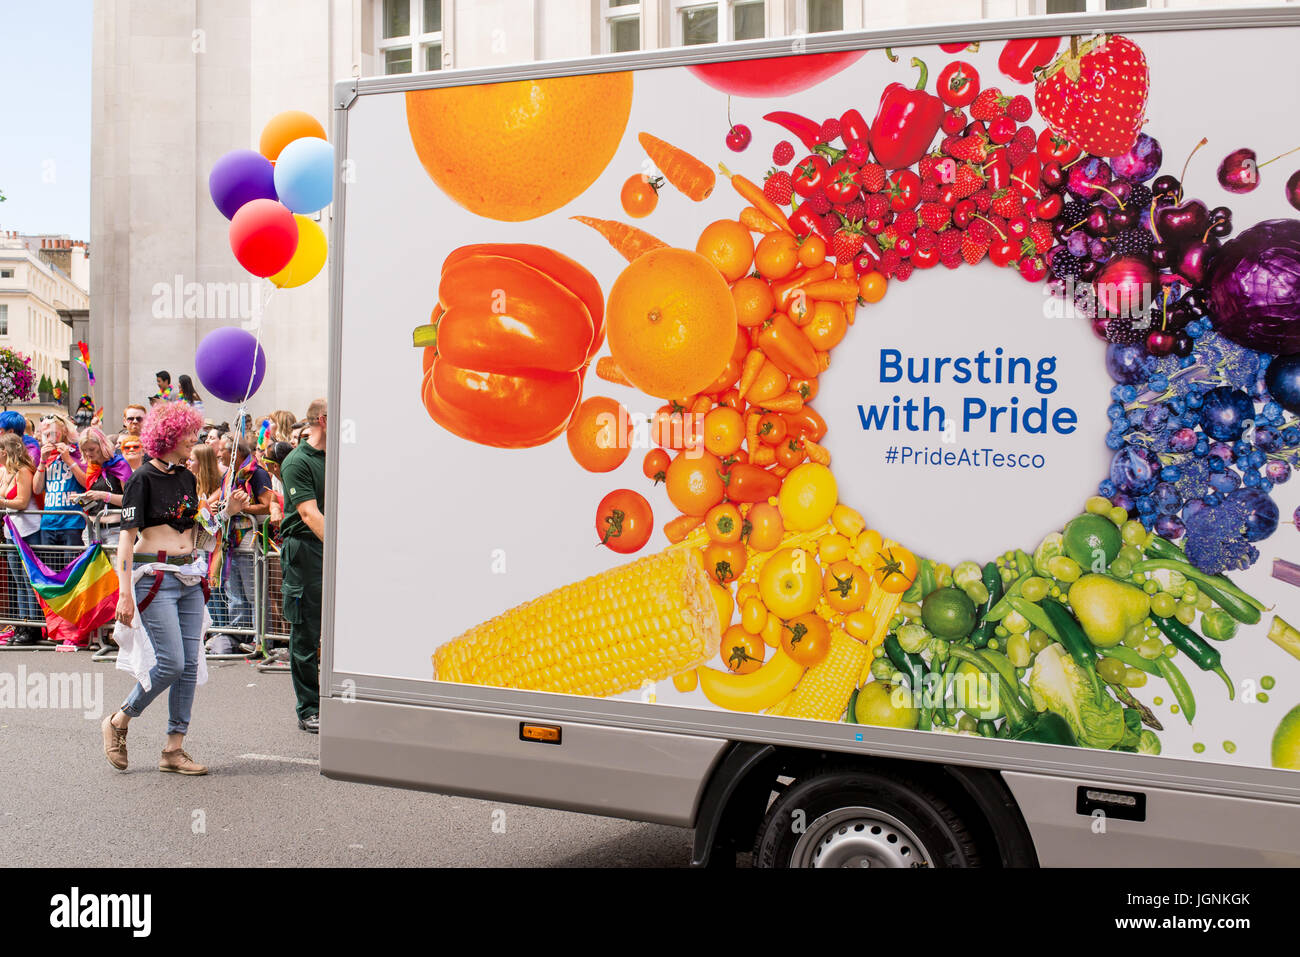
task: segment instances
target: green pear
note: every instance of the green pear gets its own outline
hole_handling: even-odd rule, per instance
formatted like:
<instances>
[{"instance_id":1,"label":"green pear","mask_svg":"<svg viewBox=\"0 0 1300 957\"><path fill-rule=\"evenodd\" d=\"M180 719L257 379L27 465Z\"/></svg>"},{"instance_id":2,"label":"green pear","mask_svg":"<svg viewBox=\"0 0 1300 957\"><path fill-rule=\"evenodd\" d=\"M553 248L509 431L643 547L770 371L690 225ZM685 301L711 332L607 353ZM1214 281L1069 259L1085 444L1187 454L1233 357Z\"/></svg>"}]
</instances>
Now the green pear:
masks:
<instances>
[{"instance_id":1,"label":"green pear","mask_svg":"<svg viewBox=\"0 0 1300 957\"><path fill-rule=\"evenodd\" d=\"M1070 586L1068 594L1069 603L1084 632L1096 647L1112 647L1120 643L1131 626L1146 620L1150 611L1150 597L1141 589L1103 574L1086 574Z\"/></svg>"}]
</instances>

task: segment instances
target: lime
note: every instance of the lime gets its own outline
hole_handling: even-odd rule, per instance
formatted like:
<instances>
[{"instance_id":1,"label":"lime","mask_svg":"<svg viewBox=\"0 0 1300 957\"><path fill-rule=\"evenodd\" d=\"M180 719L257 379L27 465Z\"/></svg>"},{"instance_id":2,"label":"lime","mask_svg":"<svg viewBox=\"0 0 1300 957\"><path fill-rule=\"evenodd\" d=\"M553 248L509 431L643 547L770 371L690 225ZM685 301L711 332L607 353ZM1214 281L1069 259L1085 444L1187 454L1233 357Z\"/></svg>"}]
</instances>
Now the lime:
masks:
<instances>
[{"instance_id":1,"label":"lime","mask_svg":"<svg viewBox=\"0 0 1300 957\"><path fill-rule=\"evenodd\" d=\"M922 621L932 635L950 640L963 638L970 634L976 622L976 608L970 598L958 587L937 588L924 598L922 605Z\"/></svg>"},{"instance_id":2,"label":"lime","mask_svg":"<svg viewBox=\"0 0 1300 957\"><path fill-rule=\"evenodd\" d=\"M858 691L854 709L856 723L909 730L916 729L919 718L919 710L903 702L909 701L907 689L889 682L874 681L865 685Z\"/></svg>"},{"instance_id":3,"label":"lime","mask_svg":"<svg viewBox=\"0 0 1300 957\"><path fill-rule=\"evenodd\" d=\"M1300 705L1297 705L1283 717L1273 735L1271 751L1271 762L1274 767L1296 770L1300 770Z\"/></svg>"},{"instance_id":4,"label":"lime","mask_svg":"<svg viewBox=\"0 0 1300 957\"><path fill-rule=\"evenodd\" d=\"M1098 571L1098 559L1102 558L1102 566L1108 566L1118 555L1122 542L1120 532L1111 521L1096 514L1084 513L1067 523L1063 532L1063 547L1066 554L1083 568Z\"/></svg>"}]
</instances>

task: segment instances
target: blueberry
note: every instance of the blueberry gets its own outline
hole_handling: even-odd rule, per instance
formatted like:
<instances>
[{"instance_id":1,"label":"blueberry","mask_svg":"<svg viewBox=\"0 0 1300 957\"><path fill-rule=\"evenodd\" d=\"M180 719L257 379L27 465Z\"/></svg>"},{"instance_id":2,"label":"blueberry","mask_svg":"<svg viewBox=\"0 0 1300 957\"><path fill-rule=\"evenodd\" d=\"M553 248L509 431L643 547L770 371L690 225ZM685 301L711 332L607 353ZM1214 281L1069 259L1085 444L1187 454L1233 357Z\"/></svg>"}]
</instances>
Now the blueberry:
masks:
<instances>
[{"instance_id":1,"label":"blueberry","mask_svg":"<svg viewBox=\"0 0 1300 957\"><path fill-rule=\"evenodd\" d=\"M1216 456L1208 456L1208 464L1211 472L1220 473L1224 472L1227 467L1223 459Z\"/></svg>"},{"instance_id":2,"label":"blueberry","mask_svg":"<svg viewBox=\"0 0 1300 957\"><path fill-rule=\"evenodd\" d=\"M1248 469L1243 472L1243 483L1246 487L1251 488L1258 487L1261 477L1259 473L1252 469Z\"/></svg>"},{"instance_id":3,"label":"blueberry","mask_svg":"<svg viewBox=\"0 0 1300 957\"><path fill-rule=\"evenodd\" d=\"M1151 378L1148 384L1149 391L1158 392L1164 392L1168 387L1168 379L1162 375L1156 375Z\"/></svg>"},{"instance_id":4,"label":"blueberry","mask_svg":"<svg viewBox=\"0 0 1300 957\"><path fill-rule=\"evenodd\" d=\"M1221 503L1222 497L1216 492L1211 491L1211 492L1206 493L1203 499L1205 505L1213 507Z\"/></svg>"},{"instance_id":5,"label":"blueberry","mask_svg":"<svg viewBox=\"0 0 1300 957\"><path fill-rule=\"evenodd\" d=\"M1258 469L1264 466L1267 460L1266 453L1258 449L1253 449L1246 457L1247 464L1254 469Z\"/></svg>"},{"instance_id":6,"label":"blueberry","mask_svg":"<svg viewBox=\"0 0 1300 957\"><path fill-rule=\"evenodd\" d=\"M1272 490L1274 483L1266 477L1261 477L1259 485L1259 489L1265 492L1268 492Z\"/></svg>"},{"instance_id":7,"label":"blueberry","mask_svg":"<svg viewBox=\"0 0 1300 957\"><path fill-rule=\"evenodd\" d=\"M1240 479L1235 471L1229 470L1228 471L1212 474L1208 481L1210 486L1216 491L1223 494L1229 493L1235 490L1240 484Z\"/></svg>"},{"instance_id":8,"label":"blueberry","mask_svg":"<svg viewBox=\"0 0 1300 957\"><path fill-rule=\"evenodd\" d=\"M1108 406L1107 413L1108 417L1112 420L1117 420L1126 417L1127 414L1123 405L1119 402L1115 402Z\"/></svg>"},{"instance_id":9,"label":"blueberry","mask_svg":"<svg viewBox=\"0 0 1300 957\"><path fill-rule=\"evenodd\" d=\"M1122 400L1123 396L1122 392L1123 388L1122 384L1117 384L1110 389L1110 397L1117 402Z\"/></svg>"},{"instance_id":10,"label":"blueberry","mask_svg":"<svg viewBox=\"0 0 1300 957\"><path fill-rule=\"evenodd\" d=\"M1284 442L1287 447L1294 447L1300 444L1300 428L1292 426L1283 430L1282 437Z\"/></svg>"},{"instance_id":11,"label":"blueberry","mask_svg":"<svg viewBox=\"0 0 1300 957\"><path fill-rule=\"evenodd\" d=\"M1109 479L1104 479L1099 483L1098 490L1099 494L1108 498L1116 493L1116 489L1115 484Z\"/></svg>"},{"instance_id":12,"label":"blueberry","mask_svg":"<svg viewBox=\"0 0 1300 957\"><path fill-rule=\"evenodd\" d=\"M1121 387L1122 400L1126 402L1131 402L1136 400L1138 393L1137 387L1131 384L1128 384Z\"/></svg>"},{"instance_id":13,"label":"blueberry","mask_svg":"<svg viewBox=\"0 0 1300 957\"><path fill-rule=\"evenodd\" d=\"M1105 442L1106 446L1111 450L1118 451L1124 448L1127 443L1122 435L1117 435L1113 433L1108 433Z\"/></svg>"},{"instance_id":14,"label":"blueberry","mask_svg":"<svg viewBox=\"0 0 1300 957\"><path fill-rule=\"evenodd\" d=\"M1202 404L1202 397L1200 393L1193 389L1188 392L1185 398L1186 408L1192 410L1201 408Z\"/></svg>"},{"instance_id":15,"label":"blueberry","mask_svg":"<svg viewBox=\"0 0 1300 957\"><path fill-rule=\"evenodd\" d=\"M1186 406L1182 398L1178 397L1172 397L1167 404L1170 412L1177 415L1181 415L1185 410Z\"/></svg>"}]
</instances>

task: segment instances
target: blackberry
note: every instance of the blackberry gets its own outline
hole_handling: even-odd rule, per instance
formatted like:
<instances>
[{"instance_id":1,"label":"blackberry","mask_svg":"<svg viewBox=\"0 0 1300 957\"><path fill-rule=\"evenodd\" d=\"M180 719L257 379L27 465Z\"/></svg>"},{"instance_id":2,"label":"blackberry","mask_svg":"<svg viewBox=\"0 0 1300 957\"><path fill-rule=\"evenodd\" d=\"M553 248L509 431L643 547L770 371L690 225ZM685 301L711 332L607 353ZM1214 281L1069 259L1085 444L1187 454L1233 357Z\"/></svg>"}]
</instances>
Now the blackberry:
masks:
<instances>
[{"instance_id":1,"label":"blackberry","mask_svg":"<svg viewBox=\"0 0 1300 957\"><path fill-rule=\"evenodd\" d=\"M1120 345L1130 345L1144 342L1146 335L1145 331L1134 328L1131 319L1122 316L1108 320L1105 329L1106 338L1109 342Z\"/></svg>"},{"instance_id":2,"label":"blackberry","mask_svg":"<svg viewBox=\"0 0 1300 957\"><path fill-rule=\"evenodd\" d=\"M1121 255L1148 254L1153 244L1153 237L1147 230L1139 228L1133 228L1121 232L1110 241L1110 248L1114 255Z\"/></svg>"},{"instance_id":3,"label":"blackberry","mask_svg":"<svg viewBox=\"0 0 1300 957\"><path fill-rule=\"evenodd\" d=\"M1130 204L1140 211L1149 207L1153 197L1150 188L1144 184L1140 183L1134 183L1130 193Z\"/></svg>"},{"instance_id":4,"label":"blackberry","mask_svg":"<svg viewBox=\"0 0 1300 957\"><path fill-rule=\"evenodd\" d=\"M1061 221L1072 227L1083 221L1088 217L1090 209L1089 204L1077 200L1073 200L1063 204L1059 217Z\"/></svg>"},{"instance_id":5,"label":"blackberry","mask_svg":"<svg viewBox=\"0 0 1300 957\"><path fill-rule=\"evenodd\" d=\"M1072 255L1062 247L1056 247L1055 255L1051 257L1051 267L1054 275L1058 278L1077 278L1080 273L1082 262L1079 258Z\"/></svg>"}]
</instances>

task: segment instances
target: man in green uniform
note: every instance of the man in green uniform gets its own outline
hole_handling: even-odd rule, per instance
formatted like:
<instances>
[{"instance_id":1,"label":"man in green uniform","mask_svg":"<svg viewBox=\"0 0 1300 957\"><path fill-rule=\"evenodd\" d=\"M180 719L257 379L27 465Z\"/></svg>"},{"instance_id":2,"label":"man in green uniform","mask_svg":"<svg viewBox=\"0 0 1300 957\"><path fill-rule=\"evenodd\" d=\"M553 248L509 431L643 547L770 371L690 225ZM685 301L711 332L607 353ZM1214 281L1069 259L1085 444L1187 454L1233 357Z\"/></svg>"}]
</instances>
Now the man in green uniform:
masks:
<instances>
[{"instance_id":1,"label":"man in green uniform","mask_svg":"<svg viewBox=\"0 0 1300 957\"><path fill-rule=\"evenodd\" d=\"M326 399L316 399L310 405L306 416L307 430L304 438L280 465L285 504L281 551L283 614L290 627L291 674L297 701L297 713L300 730L319 733L319 655L321 626L325 488Z\"/></svg>"}]
</instances>

